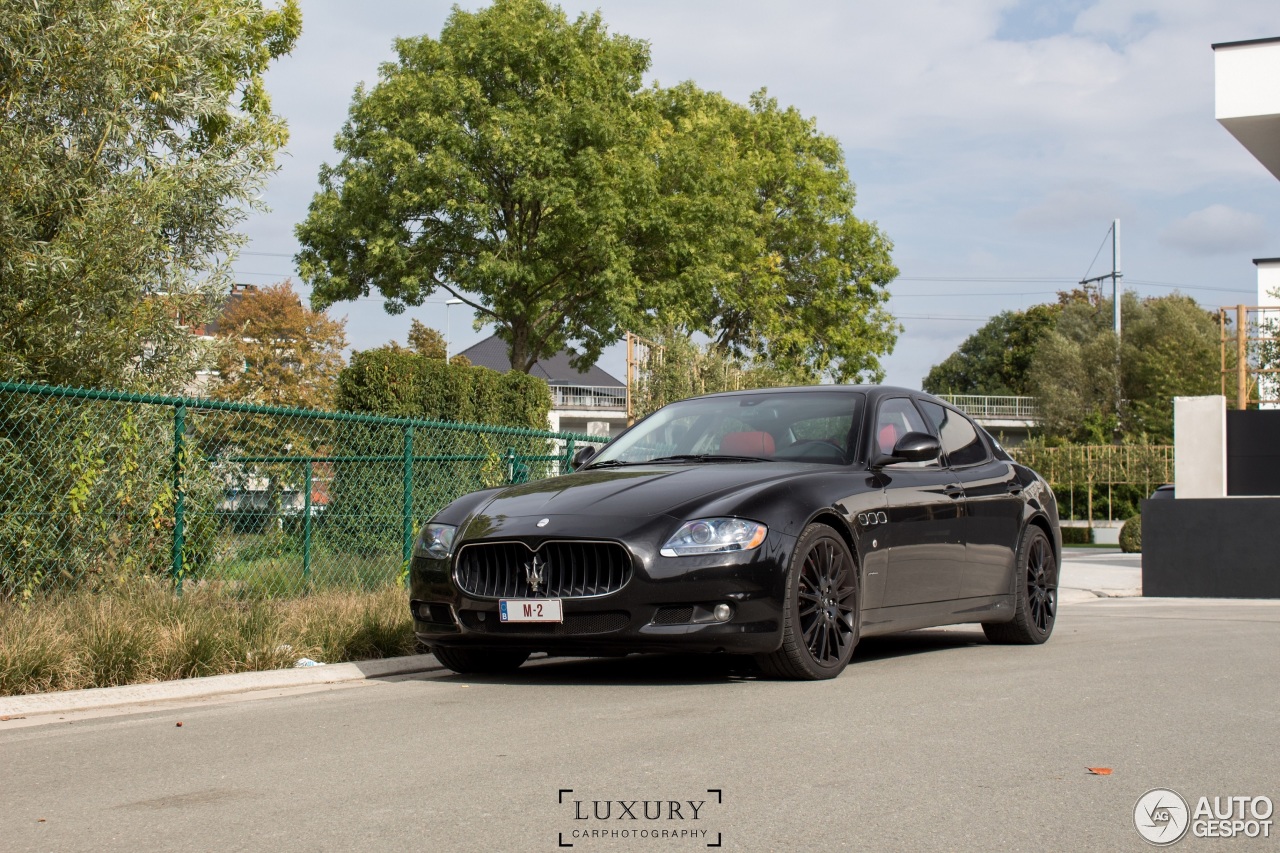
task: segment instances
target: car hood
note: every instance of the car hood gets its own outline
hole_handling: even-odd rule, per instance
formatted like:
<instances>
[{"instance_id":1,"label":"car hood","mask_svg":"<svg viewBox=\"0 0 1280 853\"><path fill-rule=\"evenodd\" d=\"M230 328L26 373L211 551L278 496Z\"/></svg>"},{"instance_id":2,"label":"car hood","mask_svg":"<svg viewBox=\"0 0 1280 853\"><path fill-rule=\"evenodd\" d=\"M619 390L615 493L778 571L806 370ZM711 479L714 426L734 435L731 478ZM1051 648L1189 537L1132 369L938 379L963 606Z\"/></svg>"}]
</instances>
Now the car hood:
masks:
<instances>
[{"instance_id":1,"label":"car hood","mask_svg":"<svg viewBox=\"0 0 1280 853\"><path fill-rule=\"evenodd\" d=\"M648 465L626 468L591 470L532 482L503 489L478 508L476 512L492 517L508 517L567 515L602 515L644 517L665 514L681 515L684 507L694 502L703 502L748 487L766 484L791 477L815 466L795 463L705 463L674 465Z\"/></svg>"}]
</instances>

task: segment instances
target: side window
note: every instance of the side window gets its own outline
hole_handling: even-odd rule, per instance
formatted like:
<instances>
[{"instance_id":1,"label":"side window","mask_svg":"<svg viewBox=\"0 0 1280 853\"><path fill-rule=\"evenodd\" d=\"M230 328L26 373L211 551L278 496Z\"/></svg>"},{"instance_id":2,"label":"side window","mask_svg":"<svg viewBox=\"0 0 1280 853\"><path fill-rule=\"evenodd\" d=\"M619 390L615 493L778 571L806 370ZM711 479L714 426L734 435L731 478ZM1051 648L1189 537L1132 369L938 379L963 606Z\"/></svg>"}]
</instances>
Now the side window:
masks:
<instances>
[{"instance_id":1,"label":"side window","mask_svg":"<svg viewBox=\"0 0 1280 853\"><path fill-rule=\"evenodd\" d=\"M947 456L950 465L960 467L977 464L987 460L988 452L977 431L967 418L955 411L927 401L920 401L921 406L935 426L940 437L943 451Z\"/></svg>"},{"instance_id":2,"label":"side window","mask_svg":"<svg viewBox=\"0 0 1280 853\"><path fill-rule=\"evenodd\" d=\"M877 415L873 438L876 449L883 453L891 453L898 440L909 432L931 433L930 430L909 398L891 398L881 402ZM935 461L925 463L899 463L905 466L924 466L937 464Z\"/></svg>"}]
</instances>

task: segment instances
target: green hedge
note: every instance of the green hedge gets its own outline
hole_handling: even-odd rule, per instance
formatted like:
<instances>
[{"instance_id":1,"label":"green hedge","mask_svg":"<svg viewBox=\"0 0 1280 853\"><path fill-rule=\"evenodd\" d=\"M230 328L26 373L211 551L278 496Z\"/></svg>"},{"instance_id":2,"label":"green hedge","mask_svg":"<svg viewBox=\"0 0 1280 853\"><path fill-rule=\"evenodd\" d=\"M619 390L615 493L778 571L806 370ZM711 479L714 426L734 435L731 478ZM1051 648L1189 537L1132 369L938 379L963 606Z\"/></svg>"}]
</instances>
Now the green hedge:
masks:
<instances>
[{"instance_id":1,"label":"green hedge","mask_svg":"<svg viewBox=\"0 0 1280 853\"><path fill-rule=\"evenodd\" d=\"M347 411L484 426L514 427L546 431L552 402L547 382L516 371L502 374L488 368L449 363L403 350L380 349L356 353L339 378L338 407ZM521 457L545 456L552 451L552 442L545 437L487 432L482 429L432 430L420 429L413 432L413 520L418 524L463 493L512 482L513 474L505 460L509 451ZM367 556L399 553L403 534L403 466L401 462L336 462L321 541L337 550ZM345 454L397 458L403 455L405 436L402 427L371 424L345 424L334 431L334 444Z\"/></svg>"},{"instance_id":2,"label":"green hedge","mask_svg":"<svg viewBox=\"0 0 1280 853\"><path fill-rule=\"evenodd\" d=\"M1064 526L1061 529L1063 545L1082 545L1091 544L1091 528L1086 527Z\"/></svg>"},{"instance_id":3,"label":"green hedge","mask_svg":"<svg viewBox=\"0 0 1280 853\"><path fill-rule=\"evenodd\" d=\"M488 368L454 364L401 350L380 349L354 353L350 363L339 376L337 403L340 410L473 424L495 425L546 430L552 401L549 387L543 380L515 371L502 374Z\"/></svg>"},{"instance_id":4,"label":"green hedge","mask_svg":"<svg viewBox=\"0 0 1280 853\"><path fill-rule=\"evenodd\" d=\"M1120 531L1119 542L1122 552L1127 553L1140 553L1142 549L1142 539L1141 516L1139 515L1127 520Z\"/></svg>"}]
</instances>

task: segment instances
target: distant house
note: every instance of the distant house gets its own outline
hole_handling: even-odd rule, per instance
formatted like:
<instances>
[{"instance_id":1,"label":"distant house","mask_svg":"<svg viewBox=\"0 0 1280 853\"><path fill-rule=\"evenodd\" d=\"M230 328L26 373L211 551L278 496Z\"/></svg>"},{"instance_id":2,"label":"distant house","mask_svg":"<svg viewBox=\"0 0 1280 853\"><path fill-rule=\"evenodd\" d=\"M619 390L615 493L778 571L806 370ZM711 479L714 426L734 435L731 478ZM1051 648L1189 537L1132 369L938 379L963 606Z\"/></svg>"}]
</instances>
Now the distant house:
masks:
<instances>
[{"instance_id":1,"label":"distant house","mask_svg":"<svg viewBox=\"0 0 1280 853\"><path fill-rule=\"evenodd\" d=\"M579 372L570 364L571 354L565 350L549 358L535 363L529 374L544 379L550 387L552 395L552 408L549 415L550 427L553 431L564 431L613 437L625 429L627 421L627 390L624 383L596 365ZM502 373L512 370L506 343L494 334L460 353L474 365L487 367Z\"/></svg>"}]
</instances>

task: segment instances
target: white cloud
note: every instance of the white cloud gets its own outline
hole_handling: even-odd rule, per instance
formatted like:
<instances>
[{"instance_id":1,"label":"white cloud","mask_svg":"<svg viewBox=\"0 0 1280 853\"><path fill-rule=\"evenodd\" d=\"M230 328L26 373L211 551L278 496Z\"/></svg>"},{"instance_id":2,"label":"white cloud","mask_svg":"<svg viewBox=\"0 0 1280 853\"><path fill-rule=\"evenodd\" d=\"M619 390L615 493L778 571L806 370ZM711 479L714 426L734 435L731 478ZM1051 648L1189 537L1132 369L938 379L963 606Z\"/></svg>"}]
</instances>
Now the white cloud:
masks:
<instances>
[{"instance_id":1,"label":"white cloud","mask_svg":"<svg viewBox=\"0 0 1280 853\"><path fill-rule=\"evenodd\" d=\"M1265 244L1268 234L1263 218L1258 215L1238 210L1222 204L1214 204L1177 220L1161 233L1160 244L1193 254L1203 255L1222 254L1255 249Z\"/></svg>"},{"instance_id":2,"label":"white cloud","mask_svg":"<svg viewBox=\"0 0 1280 853\"><path fill-rule=\"evenodd\" d=\"M1125 270L1135 278L1200 285L1202 300L1226 300L1224 286L1253 291L1256 273L1246 257L1223 255L1247 242L1262 256L1280 253L1265 235L1280 237L1280 188L1214 119L1212 42L1280 35L1274 0L1065 0L1045 16L1056 0L913 0L909 3L851 3L846 0L643 0L558 0L571 15L599 8L611 30L651 42L654 77L669 85L687 79L741 101L763 85L782 103L796 106L842 142L859 194L859 215L878 220L896 244L895 256L905 275L956 276L956 294L986 292L975 276L1079 276L1113 217L1124 219ZM378 64L392 59L394 36L438 35L449 4L399 0L357 5L342 0L305 0L303 35L294 54L278 62L267 79L276 109L291 122L290 154L265 195L274 213L252 217L247 228L255 251L293 254L292 226L305 216L321 161L337 159L331 148L357 81L376 82ZM942 338L943 321L907 322L909 328L890 362L890 380L916 382L951 342L929 348L919 343ZM351 304L354 345L365 349L400 331L375 298ZM959 317L987 311L961 295L936 299L929 311ZM288 258L251 257L236 265L246 270L291 272ZM427 305L414 315L442 329L446 322L442 305ZM1185 210L1204 220L1159 230ZM466 345L467 324L454 312L454 341ZM1052 298L1053 284L1017 286ZM902 294L933 286L902 282ZM488 0L461 0L464 8L477 8Z\"/></svg>"},{"instance_id":3,"label":"white cloud","mask_svg":"<svg viewBox=\"0 0 1280 853\"><path fill-rule=\"evenodd\" d=\"M1127 218L1132 211L1132 206L1118 197L1113 190L1102 188L1073 187L1052 190L1036 202L1017 211L1012 218L1016 226L1031 231L1059 232L1065 229L1088 228L1096 229L1117 218Z\"/></svg>"}]
</instances>

